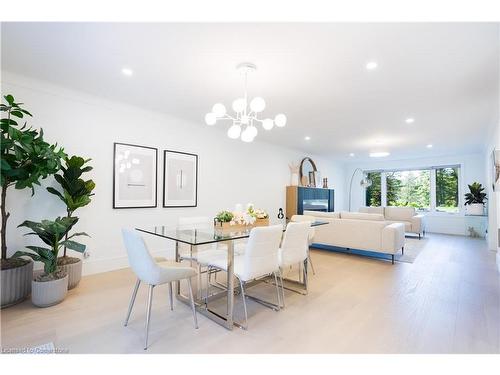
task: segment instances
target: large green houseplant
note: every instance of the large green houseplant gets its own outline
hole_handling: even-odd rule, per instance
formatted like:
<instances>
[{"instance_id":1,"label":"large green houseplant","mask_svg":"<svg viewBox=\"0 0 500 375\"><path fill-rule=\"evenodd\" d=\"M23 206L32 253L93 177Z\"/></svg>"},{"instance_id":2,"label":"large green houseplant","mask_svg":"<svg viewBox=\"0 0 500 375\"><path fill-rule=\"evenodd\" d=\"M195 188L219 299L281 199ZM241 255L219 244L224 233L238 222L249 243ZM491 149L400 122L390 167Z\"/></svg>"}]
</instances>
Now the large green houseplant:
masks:
<instances>
[{"instance_id":1,"label":"large green houseplant","mask_svg":"<svg viewBox=\"0 0 500 375\"><path fill-rule=\"evenodd\" d=\"M86 235L86 233L75 233L71 236L67 236L72 227L78 222L78 218L74 217L58 217L54 221L48 220L42 220L41 222L25 221L18 227L26 227L33 230L25 235L36 235L49 247L31 246L26 246L30 251L17 251L14 255L15 258L26 256L36 261L41 261L44 265L44 272L36 277L32 282L32 301L36 306L43 307L54 305L62 301L66 295L68 288L68 276L65 271L58 267L57 262L59 251L64 247L83 253L86 246L71 239L77 236Z\"/></svg>"},{"instance_id":2,"label":"large green houseplant","mask_svg":"<svg viewBox=\"0 0 500 375\"><path fill-rule=\"evenodd\" d=\"M95 187L94 181L90 180L85 180L81 178L83 174L92 170L92 167L87 165L90 159L84 159L78 156L73 156L70 158L65 158L64 164L61 168L62 173L54 175L55 179L60 186L62 191L57 190L53 186L46 189L51 193L58 196L65 205L68 218L72 218L76 210L89 204ZM80 258L67 256L67 246L64 246L63 256L57 259L58 265L65 269L69 276L69 289L76 287L81 279L82 269L82 262Z\"/></svg>"},{"instance_id":3,"label":"large green houseplant","mask_svg":"<svg viewBox=\"0 0 500 375\"><path fill-rule=\"evenodd\" d=\"M468 185L469 192L465 194L465 206L467 206L467 213L470 215L480 215L484 214L484 206L486 199L487 194L484 192L485 188L479 182L475 182Z\"/></svg>"},{"instance_id":4,"label":"large green houseplant","mask_svg":"<svg viewBox=\"0 0 500 375\"><path fill-rule=\"evenodd\" d=\"M34 185L40 185L40 180L56 173L61 168L61 159L66 156L62 148L49 144L44 140L43 131L27 126L25 119L32 116L20 103L16 102L12 95L4 95L4 103L0 104L0 110L3 116L0 120L1 136L0 142L1 170L0 179L1 197L0 202L1 222L1 279L2 283L1 296L1 306L4 307L18 302L24 299L29 293L31 285L32 269L32 262L16 258L8 258L7 240L7 225L10 214L7 210L6 204L8 191L12 187L19 190L29 188L34 195Z\"/></svg>"}]
</instances>

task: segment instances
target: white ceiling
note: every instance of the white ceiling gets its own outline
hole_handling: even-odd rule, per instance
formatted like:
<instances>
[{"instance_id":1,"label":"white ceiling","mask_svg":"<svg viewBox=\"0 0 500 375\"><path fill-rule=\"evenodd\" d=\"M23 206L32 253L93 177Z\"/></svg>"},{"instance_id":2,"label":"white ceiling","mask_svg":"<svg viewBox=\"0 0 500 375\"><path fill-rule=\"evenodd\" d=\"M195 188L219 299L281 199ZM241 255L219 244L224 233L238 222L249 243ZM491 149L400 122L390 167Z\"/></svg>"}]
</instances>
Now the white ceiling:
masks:
<instances>
[{"instance_id":1,"label":"white ceiling","mask_svg":"<svg viewBox=\"0 0 500 375\"><path fill-rule=\"evenodd\" d=\"M229 108L232 100L242 95L242 79L234 67L241 61L257 63L258 70L249 77L249 95L265 97L267 108L262 115L272 117L281 111L288 116L287 127L266 132L261 129L257 139L301 149L308 152L352 160L348 155L353 151L356 159L365 159L370 151L391 151L390 159L483 151L489 127L498 123L499 48L499 25L494 23L395 24L338 23L334 24L171 24L117 23L3 23L2 28L2 69L49 81L97 95L168 113L204 125L204 116L216 102L223 102ZM365 64L373 59L379 63L376 70L366 71ZM123 66L133 68L134 76L126 77L120 72ZM416 122L408 126L403 120L413 116ZM226 130L228 125L220 123L215 126ZM428 143L434 144L432 149L425 148Z\"/></svg>"}]
</instances>

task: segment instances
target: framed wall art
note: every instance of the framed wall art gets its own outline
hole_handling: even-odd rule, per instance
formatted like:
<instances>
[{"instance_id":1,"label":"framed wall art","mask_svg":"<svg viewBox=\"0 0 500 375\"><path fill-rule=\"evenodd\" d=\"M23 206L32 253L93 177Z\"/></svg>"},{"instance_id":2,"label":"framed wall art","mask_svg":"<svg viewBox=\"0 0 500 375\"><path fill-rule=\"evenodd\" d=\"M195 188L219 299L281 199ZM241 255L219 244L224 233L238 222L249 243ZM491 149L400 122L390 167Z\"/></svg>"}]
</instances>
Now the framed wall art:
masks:
<instances>
[{"instance_id":1,"label":"framed wall art","mask_svg":"<svg viewBox=\"0 0 500 375\"><path fill-rule=\"evenodd\" d=\"M197 207L197 202L198 165L198 155L188 153L166 150L164 152L163 207Z\"/></svg>"},{"instance_id":2,"label":"framed wall art","mask_svg":"<svg viewBox=\"0 0 500 375\"><path fill-rule=\"evenodd\" d=\"M114 143L113 180L113 208L144 208L157 207L157 148L121 143Z\"/></svg>"}]
</instances>

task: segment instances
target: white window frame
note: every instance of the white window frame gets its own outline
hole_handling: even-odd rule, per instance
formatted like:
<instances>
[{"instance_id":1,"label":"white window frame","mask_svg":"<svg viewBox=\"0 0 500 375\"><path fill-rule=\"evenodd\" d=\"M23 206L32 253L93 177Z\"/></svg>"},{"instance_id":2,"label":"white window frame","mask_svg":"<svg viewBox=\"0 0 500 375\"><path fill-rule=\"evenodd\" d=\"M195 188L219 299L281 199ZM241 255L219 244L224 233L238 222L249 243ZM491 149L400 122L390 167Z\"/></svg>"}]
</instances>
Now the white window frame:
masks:
<instances>
[{"instance_id":1,"label":"white window frame","mask_svg":"<svg viewBox=\"0 0 500 375\"><path fill-rule=\"evenodd\" d=\"M430 206L429 210L416 211L437 216L459 216L464 214L463 197L462 191L463 189L462 183L463 169L463 164L454 164L450 165L444 165L420 167L374 170L363 170L364 173L381 173L381 207L387 207L387 182L386 180L388 172L422 170L430 170ZM442 212L436 210L436 170L443 168L458 168L458 212ZM363 199L365 205L366 203L366 187L363 190Z\"/></svg>"}]
</instances>

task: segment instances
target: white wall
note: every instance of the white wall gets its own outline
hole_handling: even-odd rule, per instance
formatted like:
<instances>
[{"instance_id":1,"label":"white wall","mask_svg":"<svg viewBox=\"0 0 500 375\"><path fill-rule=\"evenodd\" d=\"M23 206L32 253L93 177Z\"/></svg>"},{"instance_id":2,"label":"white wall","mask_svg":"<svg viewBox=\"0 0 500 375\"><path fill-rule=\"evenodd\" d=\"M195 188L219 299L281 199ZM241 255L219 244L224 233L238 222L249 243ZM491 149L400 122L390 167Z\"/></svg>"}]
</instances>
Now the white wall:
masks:
<instances>
[{"instance_id":1,"label":"white wall","mask_svg":"<svg viewBox=\"0 0 500 375\"><path fill-rule=\"evenodd\" d=\"M235 203L253 202L256 206L268 210L272 218L276 217L279 207L285 207L285 187L289 182L289 162L297 162L305 155L301 152L257 141L250 144L228 139L225 133L216 129L198 125L170 116L95 97L6 72L2 72L2 93L12 93L18 101L24 102L26 107L34 116L31 124L44 129L46 139L64 146L67 153L91 158L94 169L89 176L97 183L92 204L77 211L80 218L77 229L87 231L92 237L86 241L91 256L84 261L84 273L88 274L124 267L127 263L120 235L120 227L151 226L158 224L174 224L179 216L214 216L220 209L233 208ZM198 208L184 208L112 209L112 188L113 142L123 142L155 147L159 149L158 202L161 207L163 149L169 149L199 154ZM15 227L25 219L37 220L64 215L64 205L54 196L45 191L45 186L54 182L50 177L31 199L29 190L9 192L7 205L11 213L8 228L8 241L9 254L21 248L34 238L21 236L26 231ZM323 177L328 177L330 187L335 189L336 209L341 209L344 201L343 191L345 178L342 165L312 155ZM153 252L172 247L166 240L156 239L148 241Z\"/></svg>"},{"instance_id":2,"label":"white wall","mask_svg":"<svg viewBox=\"0 0 500 375\"><path fill-rule=\"evenodd\" d=\"M431 232L463 235L467 235L466 228L465 218L463 210L463 194L468 191L467 184L477 181L485 185L486 183L486 175L484 165L484 155L480 154L473 154L469 155L464 155L411 159L407 160L385 161L384 160L364 162L352 162L346 165L345 173L346 179L345 192L345 202L344 206L348 208L349 182L353 172L357 168L364 170L411 168L427 167L432 166L461 164L461 183L459 197L462 201L462 212L456 215L440 213L431 213L427 214L426 223L427 231ZM361 173L357 172L353 183L351 207L351 211L357 211L360 207L365 205L364 189L359 186L359 181L361 177Z\"/></svg>"}]
</instances>

